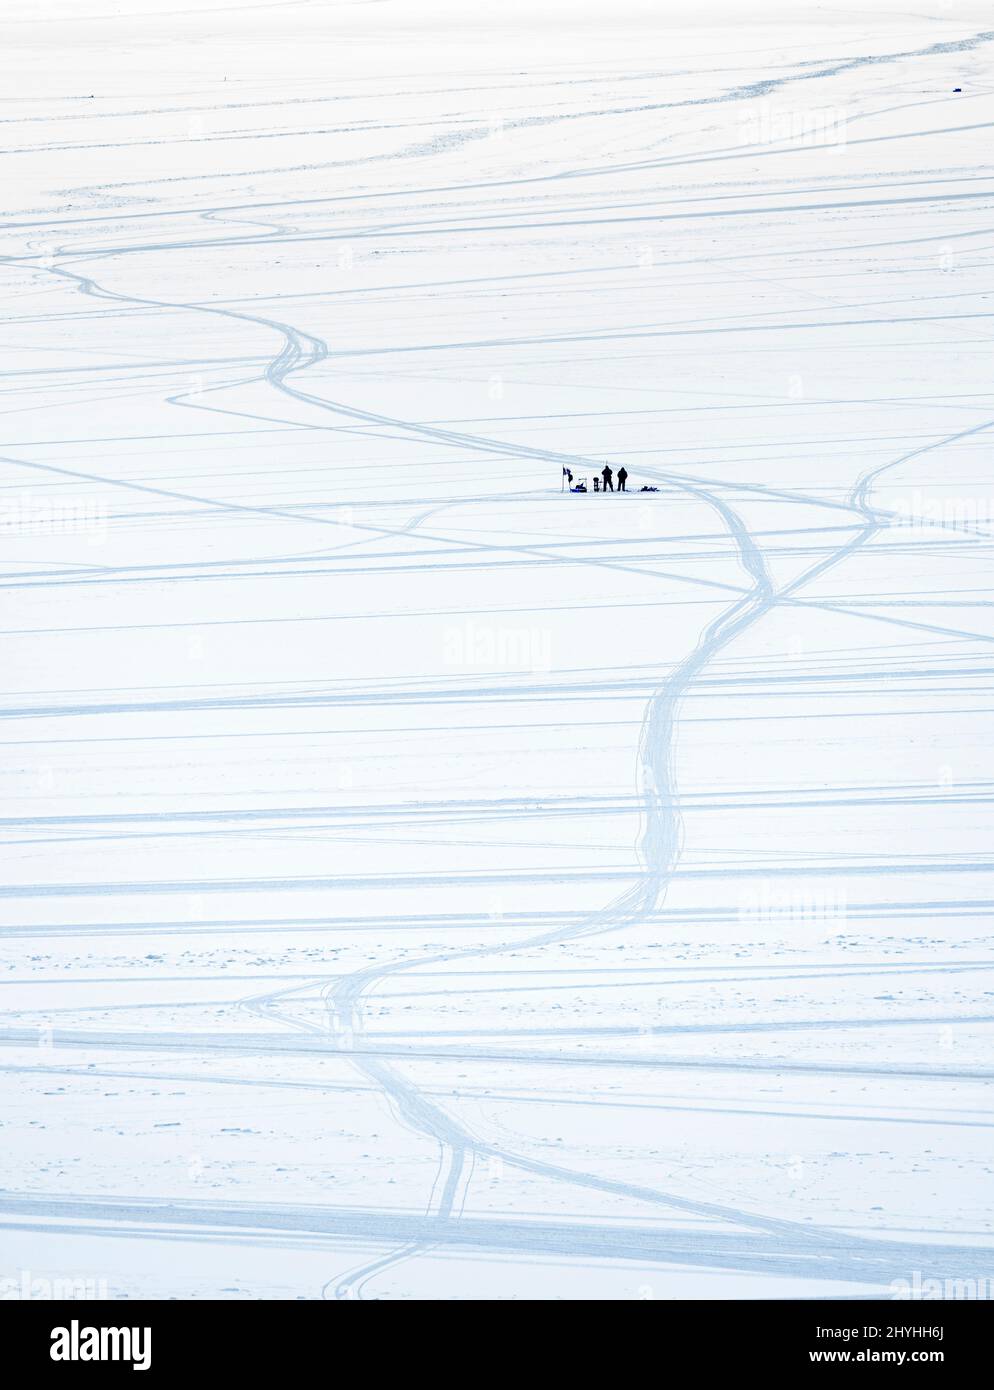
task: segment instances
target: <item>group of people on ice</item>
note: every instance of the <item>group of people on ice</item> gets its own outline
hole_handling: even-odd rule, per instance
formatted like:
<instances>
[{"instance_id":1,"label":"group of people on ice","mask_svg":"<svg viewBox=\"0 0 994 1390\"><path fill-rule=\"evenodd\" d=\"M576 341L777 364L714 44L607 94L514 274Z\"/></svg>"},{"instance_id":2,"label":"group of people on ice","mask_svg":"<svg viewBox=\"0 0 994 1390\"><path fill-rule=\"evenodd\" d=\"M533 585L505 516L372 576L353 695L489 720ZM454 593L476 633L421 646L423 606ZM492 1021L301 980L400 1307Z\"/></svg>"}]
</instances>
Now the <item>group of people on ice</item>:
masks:
<instances>
[{"instance_id":1,"label":"group of people on ice","mask_svg":"<svg viewBox=\"0 0 994 1390\"><path fill-rule=\"evenodd\" d=\"M595 475L594 482L594 491L615 491L613 480L615 475L610 465L606 463L599 478ZM586 481L582 479L574 487L574 477L571 470L564 467L563 474L570 491L586 491ZM628 473L623 464L617 473L617 488L619 492L626 491Z\"/></svg>"}]
</instances>

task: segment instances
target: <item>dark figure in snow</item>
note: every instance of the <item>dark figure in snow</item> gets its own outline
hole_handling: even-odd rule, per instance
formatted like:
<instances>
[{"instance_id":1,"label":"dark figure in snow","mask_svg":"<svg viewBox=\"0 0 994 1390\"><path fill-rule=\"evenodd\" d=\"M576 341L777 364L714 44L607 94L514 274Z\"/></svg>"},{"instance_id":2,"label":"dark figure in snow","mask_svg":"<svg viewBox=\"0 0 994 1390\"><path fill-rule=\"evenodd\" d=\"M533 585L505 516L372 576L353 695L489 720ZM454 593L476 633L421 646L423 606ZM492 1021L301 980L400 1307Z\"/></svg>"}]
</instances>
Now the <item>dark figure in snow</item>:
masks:
<instances>
[{"instance_id":1,"label":"dark figure in snow","mask_svg":"<svg viewBox=\"0 0 994 1390\"><path fill-rule=\"evenodd\" d=\"M603 471L602 469L603 488L605 492L609 490L614 491L612 482L613 472L609 465L605 464Z\"/></svg>"},{"instance_id":2,"label":"dark figure in snow","mask_svg":"<svg viewBox=\"0 0 994 1390\"><path fill-rule=\"evenodd\" d=\"M618 491L626 491L626 483L628 475L627 471L623 465L618 472Z\"/></svg>"}]
</instances>

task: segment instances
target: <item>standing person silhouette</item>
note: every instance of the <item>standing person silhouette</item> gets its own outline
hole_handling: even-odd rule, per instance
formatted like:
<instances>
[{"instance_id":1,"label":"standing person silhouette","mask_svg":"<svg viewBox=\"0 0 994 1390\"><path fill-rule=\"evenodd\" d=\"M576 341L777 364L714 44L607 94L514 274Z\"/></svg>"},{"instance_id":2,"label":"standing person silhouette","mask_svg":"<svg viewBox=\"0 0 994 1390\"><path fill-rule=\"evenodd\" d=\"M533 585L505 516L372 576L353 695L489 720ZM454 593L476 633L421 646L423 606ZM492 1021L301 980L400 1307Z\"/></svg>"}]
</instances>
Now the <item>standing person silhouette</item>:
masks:
<instances>
[{"instance_id":1,"label":"standing person silhouette","mask_svg":"<svg viewBox=\"0 0 994 1390\"><path fill-rule=\"evenodd\" d=\"M628 475L627 471L623 465L618 472L618 491L626 491L626 483Z\"/></svg>"},{"instance_id":2,"label":"standing person silhouette","mask_svg":"<svg viewBox=\"0 0 994 1390\"><path fill-rule=\"evenodd\" d=\"M603 487L605 492L614 490L612 480L613 472L609 465L605 464L604 468L602 471Z\"/></svg>"}]
</instances>

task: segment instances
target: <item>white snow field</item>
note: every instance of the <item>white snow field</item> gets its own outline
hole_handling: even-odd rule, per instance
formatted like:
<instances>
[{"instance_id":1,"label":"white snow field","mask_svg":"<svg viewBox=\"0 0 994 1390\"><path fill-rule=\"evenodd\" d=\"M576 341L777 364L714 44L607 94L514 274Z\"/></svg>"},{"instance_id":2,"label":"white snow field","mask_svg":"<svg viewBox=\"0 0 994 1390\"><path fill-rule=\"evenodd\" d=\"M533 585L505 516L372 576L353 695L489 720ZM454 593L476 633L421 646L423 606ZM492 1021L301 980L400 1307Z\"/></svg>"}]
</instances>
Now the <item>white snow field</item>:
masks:
<instances>
[{"instance_id":1,"label":"white snow field","mask_svg":"<svg viewBox=\"0 0 994 1390\"><path fill-rule=\"evenodd\" d=\"M68 1288L112 1298L563 1299L970 1297L994 1290L992 747L994 328L994 22L980 3L849 7L512 4L46 0L4 14L2 294L3 884L0 890L0 1292L15 1297ZM628 495L591 490L605 461L629 471ZM587 493L562 493L563 467L589 480Z\"/></svg>"}]
</instances>

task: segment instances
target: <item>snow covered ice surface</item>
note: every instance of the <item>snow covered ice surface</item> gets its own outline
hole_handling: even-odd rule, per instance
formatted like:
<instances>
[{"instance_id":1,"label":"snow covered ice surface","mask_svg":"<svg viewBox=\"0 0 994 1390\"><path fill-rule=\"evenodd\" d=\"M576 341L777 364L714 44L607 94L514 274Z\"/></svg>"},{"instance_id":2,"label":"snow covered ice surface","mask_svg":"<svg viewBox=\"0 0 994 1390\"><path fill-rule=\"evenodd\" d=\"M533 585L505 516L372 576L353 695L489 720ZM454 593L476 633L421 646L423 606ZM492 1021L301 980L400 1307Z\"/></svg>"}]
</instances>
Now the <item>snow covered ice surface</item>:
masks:
<instances>
[{"instance_id":1,"label":"snow covered ice surface","mask_svg":"<svg viewBox=\"0 0 994 1390\"><path fill-rule=\"evenodd\" d=\"M987 916L991 898L992 312L994 37L982 4L735 10L635 3L465 5L44 0L4 16L3 193L3 885L0 891L0 1279L88 1280L112 1297L625 1299L888 1296L923 1278L969 1290L994 1277L990 1095L994 967ZM562 494L562 467L591 480L607 460L630 471L629 495Z\"/></svg>"}]
</instances>

